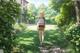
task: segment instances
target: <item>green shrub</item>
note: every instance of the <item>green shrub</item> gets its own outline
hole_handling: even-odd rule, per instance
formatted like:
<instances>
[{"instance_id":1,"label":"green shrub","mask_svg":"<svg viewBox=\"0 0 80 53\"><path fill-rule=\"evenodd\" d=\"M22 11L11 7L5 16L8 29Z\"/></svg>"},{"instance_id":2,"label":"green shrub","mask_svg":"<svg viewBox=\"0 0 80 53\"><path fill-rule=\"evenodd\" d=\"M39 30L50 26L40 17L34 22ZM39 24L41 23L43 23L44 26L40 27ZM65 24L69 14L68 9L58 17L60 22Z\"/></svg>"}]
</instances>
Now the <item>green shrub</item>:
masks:
<instances>
[{"instance_id":1,"label":"green shrub","mask_svg":"<svg viewBox=\"0 0 80 53\"><path fill-rule=\"evenodd\" d=\"M14 28L16 31L17 32L25 31L27 28L27 24L23 23L18 23L20 24L16 23L14 26Z\"/></svg>"},{"instance_id":2,"label":"green shrub","mask_svg":"<svg viewBox=\"0 0 80 53\"><path fill-rule=\"evenodd\" d=\"M20 7L19 9L19 3L18 5L15 1L11 0L7 1L8 0L0 0L0 48L3 49L4 49L4 53L11 53L13 46L15 36L14 35L14 31L13 24L15 23L15 19L19 16L19 11Z\"/></svg>"},{"instance_id":3,"label":"green shrub","mask_svg":"<svg viewBox=\"0 0 80 53\"><path fill-rule=\"evenodd\" d=\"M80 52L80 26L78 26L74 24L75 25L72 25L69 29L66 34L67 34L67 39L70 40L68 41L72 43L74 48L75 52Z\"/></svg>"}]
</instances>

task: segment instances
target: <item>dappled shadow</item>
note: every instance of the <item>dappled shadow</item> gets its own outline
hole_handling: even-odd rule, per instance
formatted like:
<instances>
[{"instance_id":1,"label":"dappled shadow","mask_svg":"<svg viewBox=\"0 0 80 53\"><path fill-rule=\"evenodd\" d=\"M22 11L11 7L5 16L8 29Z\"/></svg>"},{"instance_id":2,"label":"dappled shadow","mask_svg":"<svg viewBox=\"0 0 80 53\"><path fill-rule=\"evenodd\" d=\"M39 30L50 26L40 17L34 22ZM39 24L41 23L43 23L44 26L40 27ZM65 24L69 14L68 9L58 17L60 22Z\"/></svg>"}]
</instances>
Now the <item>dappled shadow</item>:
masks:
<instances>
[{"instance_id":1,"label":"dappled shadow","mask_svg":"<svg viewBox=\"0 0 80 53\"><path fill-rule=\"evenodd\" d=\"M51 30L45 31L45 43L46 41L49 45L50 44L54 46L57 46L63 48L65 48L66 47L68 43L63 32L60 31L60 29L55 29L57 30Z\"/></svg>"},{"instance_id":2,"label":"dappled shadow","mask_svg":"<svg viewBox=\"0 0 80 53\"><path fill-rule=\"evenodd\" d=\"M29 30L27 31L23 31L15 35L17 36L15 40L18 45L20 45L19 47L21 50L22 48L24 52L22 53L40 53L39 49L39 45L38 32L37 31L33 31ZM62 47L62 48L67 46L67 44L68 44L66 39L65 38L64 34L58 29L54 30L49 30L45 31L45 41L43 42L48 43L44 45L48 46L50 45L55 46Z\"/></svg>"},{"instance_id":3,"label":"dappled shadow","mask_svg":"<svg viewBox=\"0 0 80 53\"><path fill-rule=\"evenodd\" d=\"M16 35L17 37L15 41L16 41L19 46L20 44L19 48L22 49L23 49L24 53L39 53L39 47L38 49L39 45L38 35L37 31L33 31L29 30L25 32L21 32Z\"/></svg>"}]
</instances>

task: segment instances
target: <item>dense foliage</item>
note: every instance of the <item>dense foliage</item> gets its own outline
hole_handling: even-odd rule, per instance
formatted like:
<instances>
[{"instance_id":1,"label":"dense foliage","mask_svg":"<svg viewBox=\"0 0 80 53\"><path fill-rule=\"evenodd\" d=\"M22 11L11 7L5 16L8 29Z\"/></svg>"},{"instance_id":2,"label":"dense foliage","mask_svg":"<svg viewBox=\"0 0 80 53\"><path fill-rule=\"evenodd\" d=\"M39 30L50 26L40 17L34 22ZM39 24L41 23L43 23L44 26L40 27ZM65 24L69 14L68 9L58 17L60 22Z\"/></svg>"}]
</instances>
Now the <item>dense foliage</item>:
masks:
<instances>
[{"instance_id":1,"label":"dense foliage","mask_svg":"<svg viewBox=\"0 0 80 53\"><path fill-rule=\"evenodd\" d=\"M54 17L57 13L55 10L51 9L49 8L51 7L49 7L42 3L42 5L41 3L39 7L37 7L33 4L31 2L29 5L28 3L27 10L27 15L28 19L27 19L29 23L33 23L34 24L39 16L39 13L42 11L44 11L45 15L45 19L47 24L52 24L56 22L53 21L54 19L53 15Z\"/></svg>"},{"instance_id":2,"label":"dense foliage","mask_svg":"<svg viewBox=\"0 0 80 53\"><path fill-rule=\"evenodd\" d=\"M20 8L19 7L20 5L15 2L17 1L9 0L0 0L0 47L2 50L3 48L5 52L3 53L11 53L12 47L13 47L14 35L13 36L14 32L13 25L15 23L15 19L19 16L19 12Z\"/></svg>"},{"instance_id":3,"label":"dense foliage","mask_svg":"<svg viewBox=\"0 0 80 53\"><path fill-rule=\"evenodd\" d=\"M55 19L58 25L60 26L69 25L71 21L72 22L73 21L74 23L76 19L75 16L75 10L74 3L73 2L69 0L69 1L64 2L60 9L60 14L57 15Z\"/></svg>"},{"instance_id":4,"label":"dense foliage","mask_svg":"<svg viewBox=\"0 0 80 53\"><path fill-rule=\"evenodd\" d=\"M74 25L69 28L66 33L66 36L68 37L66 37L68 40L69 41L72 43L76 52L80 52L80 26L78 26L74 24Z\"/></svg>"},{"instance_id":5,"label":"dense foliage","mask_svg":"<svg viewBox=\"0 0 80 53\"><path fill-rule=\"evenodd\" d=\"M50 7L51 5L51 8L55 10L59 12L58 13L55 19L55 20L57 23L57 24L61 29L61 31L65 34L65 38L68 38L66 39L70 41L67 42L71 42L69 43L73 44L73 47L78 49L76 50L75 48L75 50L77 53L77 50L80 50L79 46L80 48L80 42L79 44L80 40L79 41L80 37L80 26L76 26L76 21L77 23L76 19L77 20L76 15L75 11L76 13L75 8L74 1L70 0L56 0L58 1L54 0L50 0L52 1ZM59 6L58 4L59 2ZM54 2L56 3L53 3ZM55 8L56 8L57 9L55 9ZM68 36L66 36L66 35L67 35ZM78 51L78 52L79 52L80 51Z\"/></svg>"}]
</instances>

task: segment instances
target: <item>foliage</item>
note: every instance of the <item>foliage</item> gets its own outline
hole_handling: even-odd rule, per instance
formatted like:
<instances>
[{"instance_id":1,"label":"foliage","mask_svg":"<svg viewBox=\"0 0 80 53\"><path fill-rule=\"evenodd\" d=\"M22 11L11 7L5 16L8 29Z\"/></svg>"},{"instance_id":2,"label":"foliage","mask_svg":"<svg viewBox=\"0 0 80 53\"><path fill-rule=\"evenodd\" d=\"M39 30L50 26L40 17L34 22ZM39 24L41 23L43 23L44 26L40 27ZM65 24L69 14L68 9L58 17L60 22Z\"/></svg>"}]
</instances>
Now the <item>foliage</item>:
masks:
<instances>
[{"instance_id":1,"label":"foliage","mask_svg":"<svg viewBox=\"0 0 80 53\"><path fill-rule=\"evenodd\" d=\"M67 35L67 39L72 43L76 52L80 52L80 26L76 26L75 24L71 26L68 30L66 34Z\"/></svg>"},{"instance_id":2,"label":"foliage","mask_svg":"<svg viewBox=\"0 0 80 53\"><path fill-rule=\"evenodd\" d=\"M13 24L15 23L15 19L19 16L19 12L20 8L18 7L21 6L14 1L13 0L7 1L9 0L0 0L0 48L4 49L6 51L3 53L11 53L11 52L13 45L15 36L13 35L14 33Z\"/></svg>"},{"instance_id":3,"label":"foliage","mask_svg":"<svg viewBox=\"0 0 80 53\"><path fill-rule=\"evenodd\" d=\"M55 17L57 14L57 12L55 10L51 9L49 8L51 7L46 7L45 10L45 15L46 23L49 24L55 24L56 22L55 21Z\"/></svg>"},{"instance_id":4,"label":"foliage","mask_svg":"<svg viewBox=\"0 0 80 53\"><path fill-rule=\"evenodd\" d=\"M51 4L53 4L53 5L51 5L52 6L52 9L54 9L59 12L56 17L55 20L57 22L57 24L61 28L62 32L64 32L66 36L67 35L67 36L64 37L67 38L67 40L69 40L68 42L71 42L71 44L73 44L73 46L75 49L77 53L77 50L79 50L78 52L80 52L79 46L80 47L80 43L79 42L80 42L79 38L80 39L79 35L80 36L80 26L76 26L75 22L76 23L76 13L75 13L75 6L74 6L74 2L72 0L65 0L63 1L63 0L59 0L59 2L58 3L53 3L53 2L57 2L58 0L57 1L53 0L53 2ZM60 5L57 5L59 3ZM77 47L77 50L76 50ZM52 1L52 0L51 0ZM61 1L61 2L60 2ZM59 2L60 2L60 3ZM56 9L55 9L56 8ZM58 11L59 10L59 11Z\"/></svg>"},{"instance_id":5,"label":"foliage","mask_svg":"<svg viewBox=\"0 0 80 53\"><path fill-rule=\"evenodd\" d=\"M50 8L51 8L59 12L62 5L64 1L65 0L50 0L49 3Z\"/></svg>"},{"instance_id":6,"label":"foliage","mask_svg":"<svg viewBox=\"0 0 80 53\"><path fill-rule=\"evenodd\" d=\"M39 13L43 11L44 11L45 15L46 23L49 24L54 24L55 22L51 20L54 20L54 16L58 13L52 9L51 8L46 6L46 5L42 3L42 5L41 3L39 7L37 7L33 4L29 4L28 7L28 16L27 14L29 22L31 23L35 23L35 22L39 16Z\"/></svg>"},{"instance_id":7,"label":"foliage","mask_svg":"<svg viewBox=\"0 0 80 53\"><path fill-rule=\"evenodd\" d=\"M28 10L27 13L29 23L35 23L35 19L38 13L38 11L34 4L33 5L32 3L28 5L27 10Z\"/></svg>"},{"instance_id":8,"label":"foliage","mask_svg":"<svg viewBox=\"0 0 80 53\"><path fill-rule=\"evenodd\" d=\"M74 21L74 23L76 19L75 16L75 9L73 5L73 2L71 1L68 2L63 4L60 9L60 14L57 15L55 19L55 20L58 24L60 26L69 25L70 23L70 22Z\"/></svg>"},{"instance_id":9,"label":"foliage","mask_svg":"<svg viewBox=\"0 0 80 53\"><path fill-rule=\"evenodd\" d=\"M27 29L27 25L24 23L18 23L20 24L16 23L14 26L14 28L16 32L16 33L24 31Z\"/></svg>"},{"instance_id":10,"label":"foliage","mask_svg":"<svg viewBox=\"0 0 80 53\"><path fill-rule=\"evenodd\" d=\"M22 31L16 34L16 40L15 38L16 47L19 48L20 51L21 49L20 53L39 53L39 47L38 49L39 45L39 42L37 34L37 31L28 30L28 28L26 31Z\"/></svg>"},{"instance_id":11,"label":"foliage","mask_svg":"<svg viewBox=\"0 0 80 53\"><path fill-rule=\"evenodd\" d=\"M56 15L55 20L60 27L61 25L61 27L65 25L69 25L70 22L74 21L74 23L76 19L75 16L76 15L75 12L74 2L70 0L56 0L58 1L54 0L50 0L50 5L51 9L55 9L53 10L58 11L57 16Z\"/></svg>"},{"instance_id":12,"label":"foliage","mask_svg":"<svg viewBox=\"0 0 80 53\"><path fill-rule=\"evenodd\" d=\"M29 53L30 50L31 53L35 52L33 53L40 53L39 50L38 46L39 47L40 46L39 43L39 39L37 31L29 30L25 30L27 31L23 31L16 34L17 39L16 37L15 41L17 45L16 47L17 47L21 49L22 49L23 52L21 53L27 53L25 52ZM55 29L56 27L54 29L56 30L46 30L45 32L45 36L46 34L44 42L45 46L46 47L50 48L51 47L55 47L66 48L68 44L67 40L65 39L63 33L62 35L62 31L61 33L59 29ZM66 43L65 44L65 42L66 42ZM19 46L20 47L18 47L18 46Z\"/></svg>"}]
</instances>

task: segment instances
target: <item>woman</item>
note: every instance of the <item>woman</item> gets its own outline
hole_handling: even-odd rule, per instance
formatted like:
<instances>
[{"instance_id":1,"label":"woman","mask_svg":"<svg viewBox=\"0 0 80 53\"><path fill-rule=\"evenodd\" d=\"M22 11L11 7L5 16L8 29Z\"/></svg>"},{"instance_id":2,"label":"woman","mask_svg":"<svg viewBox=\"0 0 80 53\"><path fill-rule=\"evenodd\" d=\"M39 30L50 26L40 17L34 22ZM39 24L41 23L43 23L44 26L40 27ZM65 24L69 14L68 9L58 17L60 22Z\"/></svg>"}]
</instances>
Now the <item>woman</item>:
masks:
<instances>
[{"instance_id":1,"label":"woman","mask_svg":"<svg viewBox=\"0 0 80 53\"><path fill-rule=\"evenodd\" d=\"M44 40L44 35L45 23L44 13L42 12L41 12L37 23L39 36L39 37L40 42L41 46Z\"/></svg>"}]
</instances>

